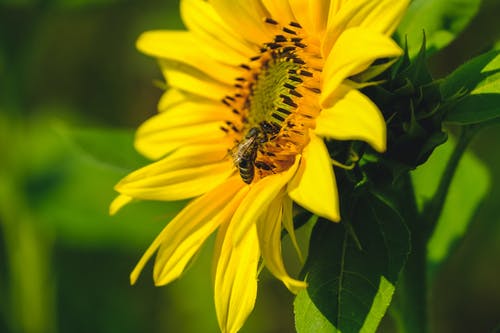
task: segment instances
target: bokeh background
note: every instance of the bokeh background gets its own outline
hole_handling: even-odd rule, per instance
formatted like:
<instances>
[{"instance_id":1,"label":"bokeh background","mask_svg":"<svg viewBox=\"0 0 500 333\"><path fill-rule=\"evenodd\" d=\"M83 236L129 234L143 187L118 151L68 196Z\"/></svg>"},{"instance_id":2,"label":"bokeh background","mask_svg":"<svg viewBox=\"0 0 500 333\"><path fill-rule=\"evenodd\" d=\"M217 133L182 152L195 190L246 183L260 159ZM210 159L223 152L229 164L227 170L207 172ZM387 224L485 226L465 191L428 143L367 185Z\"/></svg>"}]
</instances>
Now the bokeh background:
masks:
<instances>
[{"instance_id":1,"label":"bokeh background","mask_svg":"<svg viewBox=\"0 0 500 333\"><path fill-rule=\"evenodd\" d=\"M136 203L113 217L108 216L108 204L114 198L113 185L131 170L147 162L132 151L133 128L155 113L161 77L155 61L135 51L135 40L142 31L153 29L183 29L176 0L0 0L0 332L18 333L209 332L217 332L210 279L210 247L206 248L182 279L162 288L153 287L150 264L136 286L129 286L128 274L157 233L184 203ZM472 145L473 152L491 169L492 182L489 194L479 209L467 234L438 274L432 291L431 324L434 332L493 332L500 322L500 217L498 210L500 194L500 127L496 126L481 132ZM444 50L431 58L431 66L436 77L442 77L471 57L489 49L500 40L500 0L485 0L478 15L462 35ZM283 286L264 272L261 277L257 306L242 332L293 332L293 298ZM390 318L385 318L379 332L391 332L393 327Z\"/></svg>"}]
</instances>

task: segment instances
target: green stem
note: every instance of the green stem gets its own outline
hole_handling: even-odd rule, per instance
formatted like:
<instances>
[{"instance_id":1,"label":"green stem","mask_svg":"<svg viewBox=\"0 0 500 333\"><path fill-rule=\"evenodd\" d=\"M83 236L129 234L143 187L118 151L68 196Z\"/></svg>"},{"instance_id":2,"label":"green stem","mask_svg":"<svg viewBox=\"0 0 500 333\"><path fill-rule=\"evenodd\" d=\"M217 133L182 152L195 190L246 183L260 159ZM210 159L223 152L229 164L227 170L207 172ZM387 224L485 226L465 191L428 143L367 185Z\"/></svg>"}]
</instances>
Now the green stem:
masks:
<instances>
[{"instance_id":1,"label":"green stem","mask_svg":"<svg viewBox=\"0 0 500 333\"><path fill-rule=\"evenodd\" d=\"M442 175L439 185L431 201L426 206L422 214L421 220L426 226L426 241L429 239L433 232L442 213L449 189L454 175L456 171L461 158L471 140L481 127L479 126L470 125L462 128L458 141Z\"/></svg>"},{"instance_id":2,"label":"green stem","mask_svg":"<svg viewBox=\"0 0 500 333\"><path fill-rule=\"evenodd\" d=\"M426 243L424 231L419 220L417 208L415 204L414 191L409 174L402 183L401 193L404 193L406 199L403 214L408 226L410 232L412 248L404 268L399 278L393 305L390 310L396 324L399 333L428 333L426 303L427 303L426 292L427 287L426 282Z\"/></svg>"},{"instance_id":3,"label":"green stem","mask_svg":"<svg viewBox=\"0 0 500 333\"><path fill-rule=\"evenodd\" d=\"M53 278L50 270L53 244L50 236L40 230L38 221L34 219L24 199L16 189L16 184L9 184L5 181L0 189L0 226L4 235L8 273L8 286L10 301L7 311L8 324L12 332L41 333L56 332L55 291ZM9 301L8 297L3 297L3 301ZM0 172L0 178L5 179Z\"/></svg>"},{"instance_id":4,"label":"green stem","mask_svg":"<svg viewBox=\"0 0 500 333\"><path fill-rule=\"evenodd\" d=\"M395 320L399 333L425 333L429 332L427 306L428 302L427 285L427 243L433 231L442 212L451 183L461 158L474 135L478 132L480 126L471 125L463 128L453 152L449 159L437 189L432 199L425 207L423 212L414 216L406 216L412 239L412 249L404 269L398 281L397 293L395 297L395 302L391 313Z\"/></svg>"}]
</instances>

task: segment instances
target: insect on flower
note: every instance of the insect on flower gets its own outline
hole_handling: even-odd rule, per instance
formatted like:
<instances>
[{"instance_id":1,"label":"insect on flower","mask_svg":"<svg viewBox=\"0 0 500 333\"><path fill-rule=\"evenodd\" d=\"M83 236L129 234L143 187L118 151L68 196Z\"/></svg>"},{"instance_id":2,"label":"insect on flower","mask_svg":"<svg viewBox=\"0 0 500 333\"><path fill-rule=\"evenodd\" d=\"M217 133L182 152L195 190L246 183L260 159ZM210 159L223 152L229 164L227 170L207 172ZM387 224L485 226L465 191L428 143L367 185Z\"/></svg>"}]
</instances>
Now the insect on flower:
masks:
<instances>
[{"instance_id":1,"label":"insect on flower","mask_svg":"<svg viewBox=\"0 0 500 333\"><path fill-rule=\"evenodd\" d=\"M256 161L257 153L259 147L271 139L279 132L280 128L278 124L265 121L262 121L259 125L250 129L244 139L239 142L236 147L231 150L230 152L233 157L234 164L239 170L240 175L243 181L247 184L251 183L255 174L255 167L266 170L272 170L272 166L262 161Z\"/></svg>"}]
</instances>

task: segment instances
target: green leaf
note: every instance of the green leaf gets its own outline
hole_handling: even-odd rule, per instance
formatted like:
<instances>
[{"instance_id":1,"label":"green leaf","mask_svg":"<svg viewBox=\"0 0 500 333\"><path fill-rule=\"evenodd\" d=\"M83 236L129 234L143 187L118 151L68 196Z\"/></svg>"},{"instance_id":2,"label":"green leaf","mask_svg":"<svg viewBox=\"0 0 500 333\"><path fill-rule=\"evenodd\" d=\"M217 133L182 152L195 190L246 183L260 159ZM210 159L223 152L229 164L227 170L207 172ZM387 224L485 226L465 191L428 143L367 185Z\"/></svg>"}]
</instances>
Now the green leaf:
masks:
<instances>
[{"instance_id":1,"label":"green leaf","mask_svg":"<svg viewBox=\"0 0 500 333\"><path fill-rule=\"evenodd\" d=\"M72 246L84 248L110 248L135 251L139 253L144 250L157 234L184 205L186 201L170 202L135 202L122 209L116 216L109 216L109 205L117 194L113 189L114 185L129 172L138 167L145 165L147 161L138 155L133 149L133 132L128 130L88 129L73 129L64 123L51 121L41 122L23 136L30 138L26 142L27 147L20 151L30 151L32 159L39 160L37 168L33 170L33 163L19 163L30 167L25 191L32 213L44 228L53 232L60 242Z\"/></svg>"},{"instance_id":2,"label":"green leaf","mask_svg":"<svg viewBox=\"0 0 500 333\"><path fill-rule=\"evenodd\" d=\"M112 188L126 173L74 152L69 152L65 155L64 163L59 164L56 170L60 176L58 185L49 192L37 199L37 205L33 208L37 217L46 227L54 232L60 242L70 246L82 248L109 248L133 251L139 255L144 250L160 231L177 213L185 205L185 201L167 202L158 202L142 201L129 204L114 216L109 216L109 206L111 202L118 194Z\"/></svg>"},{"instance_id":3,"label":"green leaf","mask_svg":"<svg viewBox=\"0 0 500 333\"><path fill-rule=\"evenodd\" d=\"M410 57L416 55L421 44L423 31L425 31L427 42L427 56L443 48L456 38L456 37L468 24L477 13L480 5L480 0L413 0L397 30L396 35L403 42L407 37Z\"/></svg>"},{"instance_id":4,"label":"green leaf","mask_svg":"<svg viewBox=\"0 0 500 333\"><path fill-rule=\"evenodd\" d=\"M145 249L158 233L177 213L185 205L185 201L167 202L134 202L124 208L115 216L109 216L109 204L118 194L113 189L114 185L130 171L147 163L142 163L142 158L133 150L133 132L126 130L89 129L91 130L68 130L71 140L65 153L64 162L59 164L56 169L60 179L58 186L38 199L37 214L46 225L54 229L61 242L78 247L132 249L139 252Z\"/></svg>"},{"instance_id":5,"label":"green leaf","mask_svg":"<svg viewBox=\"0 0 500 333\"><path fill-rule=\"evenodd\" d=\"M409 234L402 217L387 199L379 195L368 194L358 200L349 223L345 222L338 224L320 219L317 223L312 232L308 259L305 266L308 285L307 293L299 294L295 302L296 328L299 333L318 332L375 332L391 301L396 280L409 252Z\"/></svg>"},{"instance_id":6,"label":"green leaf","mask_svg":"<svg viewBox=\"0 0 500 333\"><path fill-rule=\"evenodd\" d=\"M297 332L318 332L322 333L331 332L335 332L336 330L330 322L321 312L312 301L307 291L303 289L297 296L294 302L295 318L295 324Z\"/></svg>"},{"instance_id":7,"label":"green leaf","mask_svg":"<svg viewBox=\"0 0 500 333\"><path fill-rule=\"evenodd\" d=\"M106 129L90 128L86 129L82 128L66 128L60 125L59 131L64 137L68 139L75 151L84 157L89 158L107 167L120 172L129 172L142 166L146 165L149 161L137 153L134 148L134 131L126 129Z\"/></svg>"},{"instance_id":8,"label":"green leaf","mask_svg":"<svg viewBox=\"0 0 500 333\"><path fill-rule=\"evenodd\" d=\"M446 122L450 123L463 125L487 122L492 122L497 121L500 116L500 94L472 94L464 98L448 115L445 120Z\"/></svg>"},{"instance_id":9,"label":"green leaf","mask_svg":"<svg viewBox=\"0 0 500 333\"><path fill-rule=\"evenodd\" d=\"M18 119L11 119L0 114L0 140L0 152L3 159L0 165L0 202L10 206L15 206L15 200L25 202L27 213L45 233L55 236L59 243L82 248L110 248L136 252L138 256L145 249L158 233L185 204L185 201L171 202L135 202L127 206L115 216L109 216L109 205L117 194L113 189L114 185L131 170L134 164L141 164L135 159L132 143L133 134L129 131L86 130L72 131L61 120L41 115Z\"/></svg>"},{"instance_id":10,"label":"green leaf","mask_svg":"<svg viewBox=\"0 0 500 333\"><path fill-rule=\"evenodd\" d=\"M449 255L456 244L464 235L478 207L488 192L490 181L490 175L485 165L470 152L466 152L459 163L458 167L451 184L442 214L427 247L427 259L430 275L434 273ZM427 199L431 199L436 190L440 177L453 150L454 140L450 140L445 144L439 147L425 164L421 166L411 173L418 205L422 210Z\"/></svg>"},{"instance_id":11,"label":"green leaf","mask_svg":"<svg viewBox=\"0 0 500 333\"><path fill-rule=\"evenodd\" d=\"M444 99L448 99L452 100L453 106L446 116L445 121L451 123L463 125L472 124L494 120L500 117L500 50L493 50L489 52L473 59L460 67L444 80L441 86L441 91ZM452 99L456 99L455 103Z\"/></svg>"},{"instance_id":12,"label":"green leaf","mask_svg":"<svg viewBox=\"0 0 500 333\"><path fill-rule=\"evenodd\" d=\"M500 50L492 50L473 59L461 66L446 78L444 80L441 85L441 91L443 98L448 99L464 90L467 92L471 92L475 90L481 93L500 93L498 78L500 67Z\"/></svg>"}]
</instances>

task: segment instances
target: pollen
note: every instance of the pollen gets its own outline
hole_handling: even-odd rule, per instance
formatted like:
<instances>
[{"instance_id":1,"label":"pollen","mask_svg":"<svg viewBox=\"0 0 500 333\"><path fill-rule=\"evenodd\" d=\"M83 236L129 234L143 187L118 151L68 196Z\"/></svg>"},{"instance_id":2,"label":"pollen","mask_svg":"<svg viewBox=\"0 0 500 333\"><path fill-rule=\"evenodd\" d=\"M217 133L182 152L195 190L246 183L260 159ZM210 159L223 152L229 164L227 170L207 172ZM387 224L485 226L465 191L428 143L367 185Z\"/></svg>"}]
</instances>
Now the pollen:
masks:
<instances>
[{"instance_id":1,"label":"pollen","mask_svg":"<svg viewBox=\"0 0 500 333\"><path fill-rule=\"evenodd\" d=\"M298 23L292 22L284 26L272 18L266 18L265 23L269 25L275 34L273 39L261 46L259 52L246 63L240 65L244 72L242 76L235 79L234 86L234 94L226 96L222 101L235 114L239 116L237 122L230 122L221 128L225 133L233 138L234 148L230 151L243 180L249 184L268 175L285 171L295 162L296 155L300 154L309 141L309 129L315 128L315 119L320 111L319 101L321 68L323 67L323 60L319 51L318 42L308 38Z\"/></svg>"}]
</instances>

